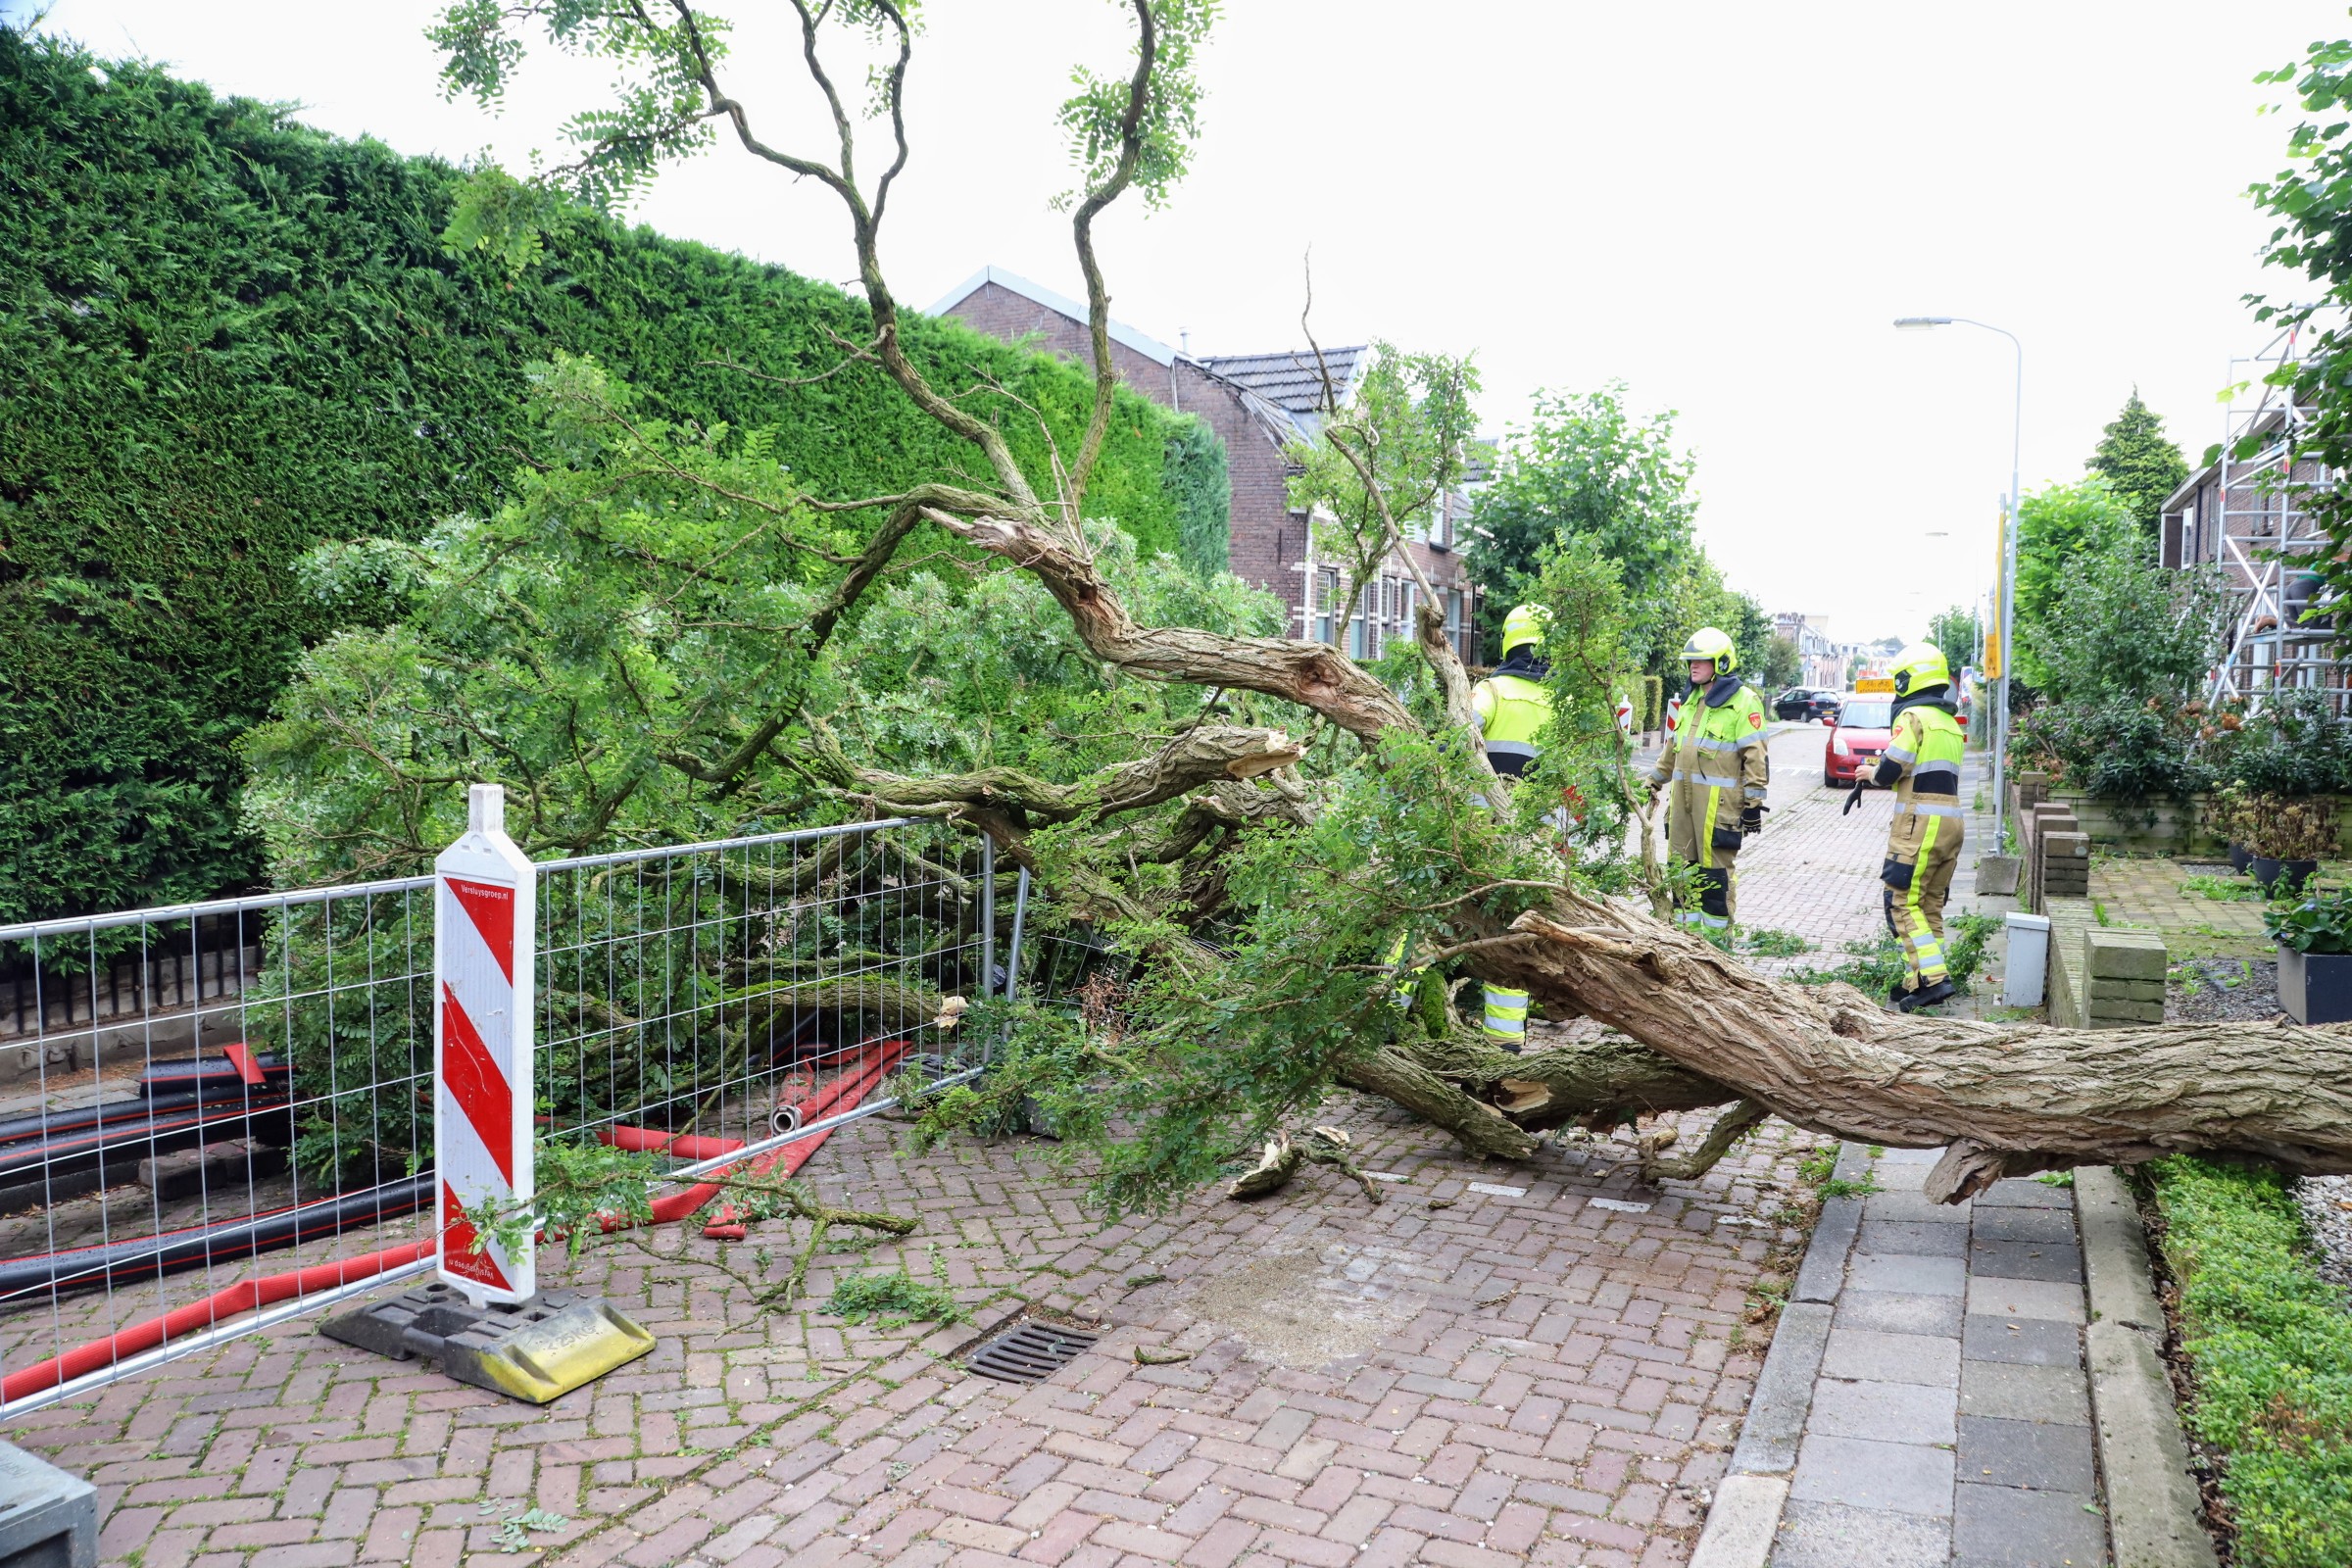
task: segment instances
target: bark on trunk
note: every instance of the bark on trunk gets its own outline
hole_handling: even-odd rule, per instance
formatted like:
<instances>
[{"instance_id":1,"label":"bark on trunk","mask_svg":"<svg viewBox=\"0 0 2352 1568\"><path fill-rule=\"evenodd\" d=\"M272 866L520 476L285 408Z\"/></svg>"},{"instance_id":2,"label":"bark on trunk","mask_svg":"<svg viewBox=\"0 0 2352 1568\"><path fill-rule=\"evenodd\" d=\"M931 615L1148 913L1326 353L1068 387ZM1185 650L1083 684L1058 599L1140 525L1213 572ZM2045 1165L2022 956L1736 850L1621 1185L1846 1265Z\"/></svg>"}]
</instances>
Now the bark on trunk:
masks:
<instances>
[{"instance_id":1,"label":"bark on trunk","mask_svg":"<svg viewBox=\"0 0 2352 1568\"><path fill-rule=\"evenodd\" d=\"M2133 1163L2178 1151L2248 1157L2305 1174L2352 1172L2352 1026L2193 1025L2089 1032L1893 1014L1847 986L1808 990L1764 979L1706 944L1634 910L1572 894L1514 922L1532 941L1481 951L1478 969L1573 1007L1643 1043L1659 1054L1810 1130L1895 1147L1955 1146L1927 1185L1931 1197L1957 1201L2003 1176L2090 1163Z\"/></svg>"}]
</instances>

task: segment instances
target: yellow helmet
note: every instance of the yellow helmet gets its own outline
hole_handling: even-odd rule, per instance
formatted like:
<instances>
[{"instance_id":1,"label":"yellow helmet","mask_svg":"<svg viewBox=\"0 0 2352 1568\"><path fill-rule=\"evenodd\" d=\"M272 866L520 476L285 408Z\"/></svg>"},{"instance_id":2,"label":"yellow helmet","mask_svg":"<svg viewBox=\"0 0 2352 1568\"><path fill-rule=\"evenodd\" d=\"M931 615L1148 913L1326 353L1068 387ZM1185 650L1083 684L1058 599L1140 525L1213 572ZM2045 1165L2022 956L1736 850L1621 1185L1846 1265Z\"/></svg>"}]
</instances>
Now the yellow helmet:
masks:
<instances>
[{"instance_id":1,"label":"yellow helmet","mask_svg":"<svg viewBox=\"0 0 2352 1568\"><path fill-rule=\"evenodd\" d=\"M1717 675L1730 673L1737 669L1736 648L1729 636L1718 628L1705 625L1692 633L1680 657L1685 663L1705 660L1714 661Z\"/></svg>"},{"instance_id":2,"label":"yellow helmet","mask_svg":"<svg viewBox=\"0 0 2352 1568\"><path fill-rule=\"evenodd\" d=\"M1528 644L1541 644L1546 634L1551 618L1550 612L1544 607L1533 604L1522 604L1510 610L1504 621L1501 648L1506 657L1517 647Z\"/></svg>"},{"instance_id":3,"label":"yellow helmet","mask_svg":"<svg viewBox=\"0 0 2352 1568\"><path fill-rule=\"evenodd\" d=\"M1951 678L1947 662L1941 651L1933 644L1921 642L1905 646L1896 657L1891 672L1895 694L1899 699L1933 687L1950 685Z\"/></svg>"}]
</instances>

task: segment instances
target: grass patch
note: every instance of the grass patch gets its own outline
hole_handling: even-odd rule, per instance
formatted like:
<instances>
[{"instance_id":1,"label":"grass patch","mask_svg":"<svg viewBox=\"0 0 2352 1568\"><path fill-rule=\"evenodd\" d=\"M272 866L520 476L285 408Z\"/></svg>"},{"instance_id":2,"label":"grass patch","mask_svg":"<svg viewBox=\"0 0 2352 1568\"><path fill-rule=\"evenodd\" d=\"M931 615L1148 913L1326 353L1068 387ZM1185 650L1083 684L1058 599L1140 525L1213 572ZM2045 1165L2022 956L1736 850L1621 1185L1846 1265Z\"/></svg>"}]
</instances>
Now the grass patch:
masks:
<instances>
[{"instance_id":1,"label":"grass patch","mask_svg":"<svg viewBox=\"0 0 2352 1568\"><path fill-rule=\"evenodd\" d=\"M2205 873L2186 877L2180 886L2183 895L2193 895L2217 902L2259 902L2262 898L2262 890L2251 881L2240 877Z\"/></svg>"},{"instance_id":2,"label":"grass patch","mask_svg":"<svg viewBox=\"0 0 2352 1568\"><path fill-rule=\"evenodd\" d=\"M1814 985L1842 981L1875 998L1884 997L1906 973L1901 944L1891 933L1844 944L1847 961L1831 968L1802 968L1789 976L1800 984ZM1960 914L1947 919L1944 944L1947 970L1955 987L1965 992L1983 960L1985 943L2001 922L1989 915Z\"/></svg>"},{"instance_id":3,"label":"grass patch","mask_svg":"<svg viewBox=\"0 0 2352 1568\"><path fill-rule=\"evenodd\" d=\"M1743 929L1740 934L1741 951L1754 955L1773 957L1790 956L1813 951L1815 945L1793 932L1770 928Z\"/></svg>"},{"instance_id":4,"label":"grass patch","mask_svg":"<svg viewBox=\"0 0 2352 1568\"><path fill-rule=\"evenodd\" d=\"M839 1282L823 1308L855 1325L871 1319L881 1328L894 1329L918 1320L950 1324L965 1321L968 1314L946 1287L920 1282L901 1270L854 1275Z\"/></svg>"},{"instance_id":5,"label":"grass patch","mask_svg":"<svg viewBox=\"0 0 2352 1568\"><path fill-rule=\"evenodd\" d=\"M2233 1517L2240 1568L2337 1568L2352 1561L2352 1321L2341 1293L2321 1278L2312 1264L2301 1215L2287 1182L2273 1172L2225 1167L2186 1156L2169 1156L2146 1168L2162 1225L2161 1250L2177 1281L2181 1349L2191 1368L2194 1390L2184 1420L2189 1430L2226 1455L2220 1488Z\"/></svg>"}]
</instances>

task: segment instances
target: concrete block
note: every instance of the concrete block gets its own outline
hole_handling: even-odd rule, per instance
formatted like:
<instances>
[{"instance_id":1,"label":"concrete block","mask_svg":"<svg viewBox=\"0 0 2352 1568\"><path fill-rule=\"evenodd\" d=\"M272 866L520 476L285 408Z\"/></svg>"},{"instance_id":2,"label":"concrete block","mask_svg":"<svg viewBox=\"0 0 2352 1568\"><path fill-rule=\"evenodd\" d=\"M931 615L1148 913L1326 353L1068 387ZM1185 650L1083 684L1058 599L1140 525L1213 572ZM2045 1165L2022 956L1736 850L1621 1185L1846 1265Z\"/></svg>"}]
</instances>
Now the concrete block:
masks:
<instances>
[{"instance_id":1,"label":"concrete block","mask_svg":"<svg viewBox=\"0 0 2352 1568\"><path fill-rule=\"evenodd\" d=\"M5 1443L0 1443L0 1563L38 1565L42 1568L94 1568L98 1560L98 1509L93 1486Z\"/></svg>"},{"instance_id":2,"label":"concrete block","mask_svg":"<svg viewBox=\"0 0 2352 1568\"><path fill-rule=\"evenodd\" d=\"M1791 1500L1838 1503L1851 1507L1949 1518L1952 1510L1955 1454L1950 1448L1927 1445L1872 1441L1812 1434L1806 1438L1790 1491Z\"/></svg>"},{"instance_id":3,"label":"concrete block","mask_svg":"<svg viewBox=\"0 0 2352 1568\"><path fill-rule=\"evenodd\" d=\"M1926 1336L1957 1340L1963 1331L1964 1301L1955 1297L1854 1291L1847 1291L1836 1302L1836 1326L1876 1333ZM1965 1240L1966 1226L1922 1227L1951 1232Z\"/></svg>"},{"instance_id":4,"label":"concrete block","mask_svg":"<svg viewBox=\"0 0 2352 1568\"><path fill-rule=\"evenodd\" d=\"M1980 897L2000 896L2013 896L2019 891L2022 862L2019 856L1988 854L1980 858L1977 870L1977 891Z\"/></svg>"},{"instance_id":5,"label":"concrete block","mask_svg":"<svg viewBox=\"0 0 2352 1568\"><path fill-rule=\"evenodd\" d=\"M2090 998L2084 1010L2090 1027L2107 1027L2137 1023L2161 1023L2165 1019L2163 1003L2114 1002L2094 995Z\"/></svg>"},{"instance_id":6,"label":"concrete block","mask_svg":"<svg viewBox=\"0 0 2352 1568\"><path fill-rule=\"evenodd\" d=\"M2149 1002L2162 1003L2166 997L2166 983L2159 980L2128 980L2093 975L2087 990L2093 998L2119 1002Z\"/></svg>"},{"instance_id":7,"label":"concrete block","mask_svg":"<svg viewBox=\"0 0 2352 1568\"><path fill-rule=\"evenodd\" d=\"M1950 1568L1950 1526L1946 1519L1823 1502L1794 1501L1787 1504L1770 1559L1773 1568L1851 1568L1860 1563L1875 1568Z\"/></svg>"},{"instance_id":8,"label":"concrete block","mask_svg":"<svg viewBox=\"0 0 2352 1568\"><path fill-rule=\"evenodd\" d=\"M1908 1444L1949 1445L1956 1441L1957 1390L1917 1385L1869 1381L1826 1381L1817 1389L1808 1431L1821 1435Z\"/></svg>"},{"instance_id":9,"label":"concrete block","mask_svg":"<svg viewBox=\"0 0 2352 1568\"><path fill-rule=\"evenodd\" d=\"M2091 1321L2115 1322L2160 1336L2166 1325L2154 1289L2152 1266L2136 1202L2119 1174L2111 1167L2078 1168L2075 1183ZM2034 1211L2013 1210L2017 1216Z\"/></svg>"},{"instance_id":10,"label":"concrete block","mask_svg":"<svg viewBox=\"0 0 2352 1568\"><path fill-rule=\"evenodd\" d=\"M1970 1484L2016 1487L2088 1494L2096 1493L2092 1436L2088 1425L2059 1424L1970 1415L1959 1419L1959 1470Z\"/></svg>"},{"instance_id":11,"label":"concrete block","mask_svg":"<svg viewBox=\"0 0 2352 1568\"><path fill-rule=\"evenodd\" d=\"M2021 1365L1977 1360L1964 1362L1958 1407L1962 1415L2088 1426L2091 1419L2086 1374L2075 1367Z\"/></svg>"},{"instance_id":12,"label":"concrete block","mask_svg":"<svg viewBox=\"0 0 2352 1568\"><path fill-rule=\"evenodd\" d=\"M1846 1262L1862 1216L1863 1199L1852 1197L1826 1200L1802 1263L1791 1298L1799 1302L1827 1302L1836 1300L1844 1280Z\"/></svg>"},{"instance_id":13,"label":"concrete block","mask_svg":"<svg viewBox=\"0 0 2352 1568\"><path fill-rule=\"evenodd\" d=\"M1782 1478L1753 1475L1735 1475L1726 1477L1717 1490L1690 1568L1762 1568L1769 1558L1789 1488Z\"/></svg>"},{"instance_id":14,"label":"concrete block","mask_svg":"<svg viewBox=\"0 0 2352 1568\"><path fill-rule=\"evenodd\" d=\"M1735 1473L1787 1475L1794 1467L1831 1327L1833 1308L1825 1303L1792 1302L1783 1309L1766 1361L1756 1385L1731 1466Z\"/></svg>"},{"instance_id":15,"label":"concrete block","mask_svg":"<svg viewBox=\"0 0 2352 1568\"><path fill-rule=\"evenodd\" d=\"M2087 934L2088 972L2094 977L2153 982L2160 987L2165 980L2168 955L2163 936L2153 931L2098 929Z\"/></svg>"},{"instance_id":16,"label":"concrete block","mask_svg":"<svg viewBox=\"0 0 2352 1568\"><path fill-rule=\"evenodd\" d=\"M2068 830L2047 832L2044 837L2044 855L2052 860L2077 859L2087 861L2090 851L2090 837L2080 830L2079 826Z\"/></svg>"}]
</instances>

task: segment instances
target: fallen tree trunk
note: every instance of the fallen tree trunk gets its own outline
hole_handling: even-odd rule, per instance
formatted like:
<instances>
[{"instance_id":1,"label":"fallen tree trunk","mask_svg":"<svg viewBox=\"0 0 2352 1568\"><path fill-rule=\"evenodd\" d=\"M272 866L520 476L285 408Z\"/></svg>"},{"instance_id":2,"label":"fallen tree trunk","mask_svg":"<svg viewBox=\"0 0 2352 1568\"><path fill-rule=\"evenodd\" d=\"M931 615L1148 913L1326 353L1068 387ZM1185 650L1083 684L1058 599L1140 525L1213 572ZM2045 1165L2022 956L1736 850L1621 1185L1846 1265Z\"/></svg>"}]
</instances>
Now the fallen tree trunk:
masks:
<instances>
[{"instance_id":1,"label":"fallen tree trunk","mask_svg":"<svg viewBox=\"0 0 2352 1568\"><path fill-rule=\"evenodd\" d=\"M2258 1159L2298 1175L2352 1171L2352 1026L2193 1025L2090 1031L1893 1014L1847 986L1808 989L1763 978L1710 946L1640 911L1575 893L1513 922L1528 941L1482 951L1477 968L1630 1035L1669 1060L1809 1130L1894 1147L1952 1147L1927 1182L1929 1196L1951 1202L2001 1177L2092 1163L2134 1163L2179 1151Z\"/></svg>"}]
</instances>

